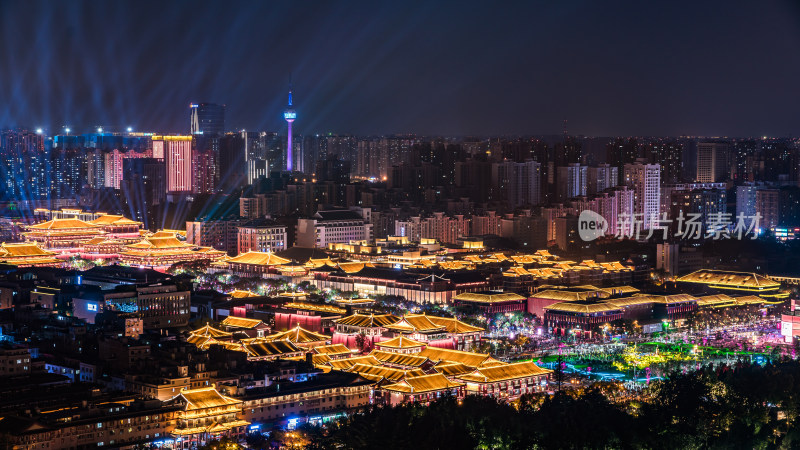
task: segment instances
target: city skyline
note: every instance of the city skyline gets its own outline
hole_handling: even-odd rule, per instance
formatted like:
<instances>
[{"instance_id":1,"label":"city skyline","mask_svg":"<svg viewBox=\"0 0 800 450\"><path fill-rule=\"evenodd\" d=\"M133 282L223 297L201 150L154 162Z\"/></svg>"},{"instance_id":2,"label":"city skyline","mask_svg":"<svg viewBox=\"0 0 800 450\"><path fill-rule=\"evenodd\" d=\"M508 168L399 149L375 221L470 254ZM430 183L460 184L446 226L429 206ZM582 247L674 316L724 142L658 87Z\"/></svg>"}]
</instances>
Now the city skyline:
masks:
<instances>
[{"instance_id":1,"label":"city skyline","mask_svg":"<svg viewBox=\"0 0 800 450\"><path fill-rule=\"evenodd\" d=\"M462 135L521 135L562 133L565 118L569 133L591 136L635 135L640 136L698 135L707 136L798 136L791 99L797 97L798 37L793 22L800 14L795 4L778 2L758 6L709 3L687 9L680 4L644 5L621 2L608 5L482 5L455 10L454 5L415 3L403 7L357 3L312 3L303 5L239 4L232 8L209 5L188 10L180 4L167 5L87 2L67 5L27 2L2 4L4 42L0 54L10 67L0 75L0 101L7 106L0 114L1 126L43 127L53 134L64 126L90 130L102 125L185 133L185 105L191 102L213 102L229 107L229 130L284 130L285 84L291 71L295 90L304 94L296 109L304 118L296 133ZM79 10L93 27L77 27ZM149 32L141 33L135 24L147 24Z\"/></svg>"}]
</instances>

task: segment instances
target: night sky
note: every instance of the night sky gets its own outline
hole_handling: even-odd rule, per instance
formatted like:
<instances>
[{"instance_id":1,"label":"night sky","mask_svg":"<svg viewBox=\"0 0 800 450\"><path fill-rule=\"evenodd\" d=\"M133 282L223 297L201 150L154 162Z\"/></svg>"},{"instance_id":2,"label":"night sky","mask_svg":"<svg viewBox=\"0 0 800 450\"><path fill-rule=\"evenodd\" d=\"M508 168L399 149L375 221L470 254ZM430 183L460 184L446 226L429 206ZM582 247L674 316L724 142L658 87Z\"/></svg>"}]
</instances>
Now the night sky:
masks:
<instances>
[{"instance_id":1,"label":"night sky","mask_svg":"<svg viewBox=\"0 0 800 450\"><path fill-rule=\"evenodd\" d=\"M131 126L140 131L188 132L189 102L213 102L227 105L227 129L285 130L281 117L291 71L298 115L294 130L301 133L398 133L474 135L561 133L564 118L571 134L616 135L800 136L800 9L796 2L676 1L661 2L565 1L528 2L340 1L153 1L41 2L0 0L0 126L45 127L52 135L68 124L76 132L87 132L99 125L118 130Z\"/></svg>"}]
</instances>

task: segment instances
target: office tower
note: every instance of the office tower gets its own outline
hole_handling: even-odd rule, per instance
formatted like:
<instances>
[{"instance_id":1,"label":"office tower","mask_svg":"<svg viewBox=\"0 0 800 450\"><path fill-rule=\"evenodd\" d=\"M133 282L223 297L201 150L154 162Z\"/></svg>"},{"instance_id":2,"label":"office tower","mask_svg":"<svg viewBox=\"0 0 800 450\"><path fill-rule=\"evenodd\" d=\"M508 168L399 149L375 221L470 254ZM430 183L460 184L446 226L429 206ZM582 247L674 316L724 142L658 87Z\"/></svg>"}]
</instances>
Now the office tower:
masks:
<instances>
[{"instance_id":1,"label":"office tower","mask_svg":"<svg viewBox=\"0 0 800 450\"><path fill-rule=\"evenodd\" d=\"M191 113L190 120L190 133L193 135L201 134L215 136L221 136L225 131L224 121L225 115L225 106L211 103L190 104Z\"/></svg>"},{"instance_id":2,"label":"office tower","mask_svg":"<svg viewBox=\"0 0 800 450\"><path fill-rule=\"evenodd\" d=\"M290 85L288 97L288 104L287 109L284 110L283 115L288 127L287 134L286 161L286 170L290 172L294 171L294 160L293 156L294 150L293 144L292 125L297 116L296 111L292 108L293 104L291 85Z\"/></svg>"},{"instance_id":3,"label":"office tower","mask_svg":"<svg viewBox=\"0 0 800 450\"><path fill-rule=\"evenodd\" d=\"M152 136L154 152L157 145L163 148L166 167L166 191L171 193L186 192L192 192L192 136L173 135L173 136Z\"/></svg>"},{"instance_id":4,"label":"office tower","mask_svg":"<svg viewBox=\"0 0 800 450\"><path fill-rule=\"evenodd\" d=\"M728 161L729 146L727 143L705 142L701 142L697 144L697 168L696 181L702 183L726 181L729 170L729 159Z\"/></svg>"},{"instance_id":5,"label":"office tower","mask_svg":"<svg viewBox=\"0 0 800 450\"><path fill-rule=\"evenodd\" d=\"M618 185L619 175L618 176L619 171L618 167L607 164L600 164L596 167L589 167L587 170L587 194L590 195L598 193Z\"/></svg>"},{"instance_id":6,"label":"office tower","mask_svg":"<svg viewBox=\"0 0 800 450\"><path fill-rule=\"evenodd\" d=\"M557 192L559 200L564 200L580 196L585 196L587 193L587 176L588 168L577 163L571 163L571 164L557 168Z\"/></svg>"},{"instance_id":7,"label":"office tower","mask_svg":"<svg viewBox=\"0 0 800 450\"><path fill-rule=\"evenodd\" d=\"M642 229L649 229L653 218L659 217L660 211L660 166L657 164L643 164L641 161L634 164L625 164L624 171L625 184L633 190L634 194L634 212L637 216L637 220L641 220L643 223Z\"/></svg>"}]
</instances>

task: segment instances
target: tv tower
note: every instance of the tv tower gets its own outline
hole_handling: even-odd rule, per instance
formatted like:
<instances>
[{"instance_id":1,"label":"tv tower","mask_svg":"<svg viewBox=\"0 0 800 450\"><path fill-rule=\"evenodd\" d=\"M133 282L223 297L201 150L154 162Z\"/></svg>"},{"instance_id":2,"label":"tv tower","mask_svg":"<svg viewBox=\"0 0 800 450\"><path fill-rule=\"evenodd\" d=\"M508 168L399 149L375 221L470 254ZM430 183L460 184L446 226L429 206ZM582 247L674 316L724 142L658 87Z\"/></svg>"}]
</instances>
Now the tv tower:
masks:
<instances>
[{"instance_id":1,"label":"tv tower","mask_svg":"<svg viewBox=\"0 0 800 450\"><path fill-rule=\"evenodd\" d=\"M288 125L287 151L286 166L287 171L292 172L293 170L293 158L292 135L292 124L296 117L296 111L292 107L293 104L292 99L292 91L291 82L290 80L289 88L287 109L284 110L283 115Z\"/></svg>"}]
</instances>

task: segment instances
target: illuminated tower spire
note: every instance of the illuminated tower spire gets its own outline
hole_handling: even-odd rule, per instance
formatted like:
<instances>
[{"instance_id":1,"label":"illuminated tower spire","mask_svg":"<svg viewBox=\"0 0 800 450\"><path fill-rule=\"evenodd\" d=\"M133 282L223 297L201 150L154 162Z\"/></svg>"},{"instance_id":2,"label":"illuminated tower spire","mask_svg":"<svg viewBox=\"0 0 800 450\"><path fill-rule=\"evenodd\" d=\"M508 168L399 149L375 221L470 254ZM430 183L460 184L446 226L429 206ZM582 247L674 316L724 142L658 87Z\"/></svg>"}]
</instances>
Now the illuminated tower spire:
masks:
<instances>
[{"instance_id":1,"label":"illuminated tower spire","mask_svg":"<svg viewBox=\"0 0 800 450\"><path fill-rule=\"evenodd\" d=\"M287 122L288 126L287 150L286 165L287 171L292 172L293 170L293 159L292 136L292 124L296 117L296 111L291 107L293 106L291 81L290 80L288 98L288 105L283 114L284 118Z\"/></svg>"}]
</instances>

